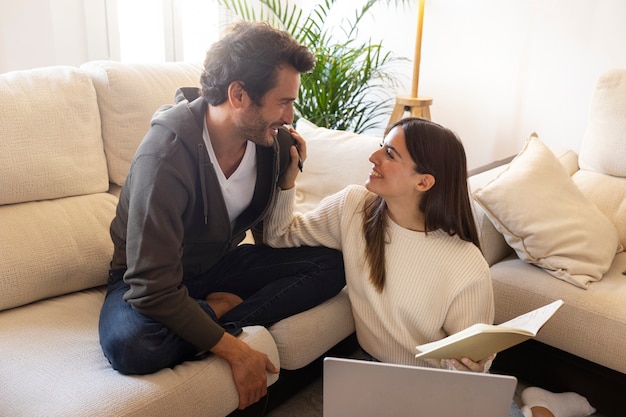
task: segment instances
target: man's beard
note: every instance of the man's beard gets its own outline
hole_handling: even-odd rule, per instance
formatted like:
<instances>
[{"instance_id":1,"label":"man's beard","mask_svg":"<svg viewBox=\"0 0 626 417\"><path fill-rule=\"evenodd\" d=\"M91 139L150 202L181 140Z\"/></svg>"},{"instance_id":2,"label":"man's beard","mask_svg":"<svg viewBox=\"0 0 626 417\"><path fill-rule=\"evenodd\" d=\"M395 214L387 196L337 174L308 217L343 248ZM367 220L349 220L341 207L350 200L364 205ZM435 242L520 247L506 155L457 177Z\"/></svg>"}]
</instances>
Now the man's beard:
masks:
<instances>
[{"instance_id":1,"label":"man's beard","mask_svg":"<svg viewBox=\"0 0 626 417\"><path fill-rule=\"evenodd\" d=\"M260 107L253 105L251 105L237 125L242 135L248 140L263 146L272 146L276 137L271 132L272 124L263 118L261 114Z\"/></svg>"}]
</instances>

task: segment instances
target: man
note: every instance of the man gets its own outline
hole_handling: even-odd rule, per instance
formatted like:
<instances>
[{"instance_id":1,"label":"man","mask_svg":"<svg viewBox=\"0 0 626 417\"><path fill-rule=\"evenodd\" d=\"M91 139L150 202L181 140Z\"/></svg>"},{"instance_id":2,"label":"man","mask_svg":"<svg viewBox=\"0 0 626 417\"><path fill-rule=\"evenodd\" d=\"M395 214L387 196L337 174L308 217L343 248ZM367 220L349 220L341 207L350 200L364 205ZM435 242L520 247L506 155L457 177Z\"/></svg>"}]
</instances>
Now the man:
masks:
<instances>
[{"instance_id":1,"label":"man","mask_svg":"<svg viewBox=\"0 0 626 417\"><path fill-rule=\"evenodd\" d=\"M239 245L248 229L260 229L262 220L271 208L277 186L296 177L298 152L292 139L279 144L278 128L294 121L293 103L298 95L301 73L310 71L315 63L312 53L286 33L263 23L239 22L208 50L201 79L202 95L196 88L177 91L177 105L162 107L153 118L151 128L138 148L120 197L115 217L110 227L114 248L107 294L101 313L99 327L102 349L115 370L127 374L147 374L213 353L229 361L242 409L259 400L266 392L267 372L279 372L266 355L253 349L237 338L242 326L255 324L269 326L286 317L308 309L336 295L345 284L341 252L321 247L275 249L260 245ZM291 130L298 138L303 158L307 152L302 138Z\"/></svg>"}]
</instances>

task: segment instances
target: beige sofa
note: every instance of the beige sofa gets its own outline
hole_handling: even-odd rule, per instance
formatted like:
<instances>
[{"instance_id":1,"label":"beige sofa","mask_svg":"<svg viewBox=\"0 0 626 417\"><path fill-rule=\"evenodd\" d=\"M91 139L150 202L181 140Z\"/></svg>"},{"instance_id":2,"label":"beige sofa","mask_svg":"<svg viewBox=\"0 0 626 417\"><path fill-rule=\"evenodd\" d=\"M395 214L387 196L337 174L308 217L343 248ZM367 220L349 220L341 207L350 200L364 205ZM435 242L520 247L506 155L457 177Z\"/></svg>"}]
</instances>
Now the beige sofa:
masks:
<instances>
[{"instance_id":1,"label":"beige sofa","mask_svg":"<svg viewBox=\"0 0 626 417\"><path fill-rule=\"evenodd\" d=\"M162 104L172 102L176 87L198 85L201 66L186 63L141 65L107 62L90 62L79 67L53 67L0 74L0 416L225 416L237 408L238 398L227 363L214 356L198 362L187 363L146 376L124 376L111 369L100 348L97 329L112 248L108 228L114 214L118 194L137 146L148 128L151 115ZM266 353L282 369L280 377L269 377L270 392L284 376L313 364L320 356L353 333L354 327L346 294L342 293L320 306L275 324L272 328L246 327L241 338L253 347Z\"/></svg>"},{"instance_id":2,"label":"beige sofa","mask_svg":"<svg viewBox=\"0 0 626 417\"><path fill-rule=\"evenodd\" d=\"M112 370L100 351L97 326L112 249L108 229L133 153L149 126L150 115L161 105L172 101L176 87L197 85L201 66L183 63L147 65L91 62L79 67L54 67L0 74L0 415L21 416L224 416L236 409L237 397L227 364L215 356L145 376L123 376ZM572 389L585 394L604 415L626 415L620 395L626 388L626 276L626 254L616 251L626 240L626 70L608 72L598 83L580 156L572 151L556 152L565 171L545 171L541 184L563 172L574 182L558 185L541 201L523 197L521 184L501 186L501 179L514 182L538 170L523 173L523 168L536 152L546 160L545 149L536 141L512 162L469 178L478 200L482 189L484 202L475 206L485 254L491 266L496 297L496 322L500 322L561 297L566 303L541 331L534 345L524 344L500 353L493 367L554 390ZM593 245L581 239L583 248L612 245L611 237L617 235L614 254L603 251L599 269L591 265L592 282L578 274L563 275L531 264L542 259L523 260L510 246L519 248L524 239L507 241L504 236L515 229L489 208L494 204L489 185L500 193L496 203L514 197L512 207L531 202L524 215L549 207L567 218L574 204L582 204L573 213L599 212L587 203L592 202L617 231L606 231ZM286 387L297 388L292 375L319 376L319 357L347 343L346 350L352 347L354 327L347 298L344 292L322 305L282 321L268 329L248 326L241 338L281 365L280 376L269 379L270 401ZM307 140L308 158L296 183L299 210L314 208L321 198L352 183L363 183L370 166L368 156L378 147L381 137L326 130L301 119L296 128ZM574 185L583 193L566 201L558 197L560 189ZM609 270L597 276L608 261ZM597 230L608 226L601 220Z\"/></svg>"},{"instance_id":3,"label":"beige sofa","mask_svg":"<svg viewBox=\"0 0 626 417\"><path fill-rule=\"evenodd\" d=\"M563 306L533 340L501 353L494 363L494 367L555 391L573 390L585 394L602 415L625 416L626 406L622 398L626 388L626 252L621 251L626 245L626 70L609 70L599 78L590 105L588 123L579 155L570 150L547 150L534 135L512 162L471 177L484 252L491 266L496 305L496 323L502 322L557 299L563 299Z\"/></svg>"}]
</instances>

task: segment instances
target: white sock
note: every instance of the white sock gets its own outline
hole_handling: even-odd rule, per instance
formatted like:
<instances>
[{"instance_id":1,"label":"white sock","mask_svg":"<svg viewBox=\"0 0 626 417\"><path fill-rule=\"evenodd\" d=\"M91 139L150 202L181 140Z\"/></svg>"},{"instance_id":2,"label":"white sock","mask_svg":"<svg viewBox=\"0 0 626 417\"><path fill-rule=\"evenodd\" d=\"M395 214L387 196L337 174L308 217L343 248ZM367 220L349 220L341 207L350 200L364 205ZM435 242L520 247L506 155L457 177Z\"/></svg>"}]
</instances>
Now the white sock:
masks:
<instances>
[{"instance_id":1,"label":"white sock","mask_svg":"<svg viewBox=\"0 0 626 417\"><path fill-rule=\"evenodd\" d=\"M528 387L522 392L521 396L525 406L531 407L540 406L549 410L557 417L585 417L595 413L596 410L590 405L586 398L575 392L557 393L553 393L537 387Z\"/></svg>"}]
</instances>

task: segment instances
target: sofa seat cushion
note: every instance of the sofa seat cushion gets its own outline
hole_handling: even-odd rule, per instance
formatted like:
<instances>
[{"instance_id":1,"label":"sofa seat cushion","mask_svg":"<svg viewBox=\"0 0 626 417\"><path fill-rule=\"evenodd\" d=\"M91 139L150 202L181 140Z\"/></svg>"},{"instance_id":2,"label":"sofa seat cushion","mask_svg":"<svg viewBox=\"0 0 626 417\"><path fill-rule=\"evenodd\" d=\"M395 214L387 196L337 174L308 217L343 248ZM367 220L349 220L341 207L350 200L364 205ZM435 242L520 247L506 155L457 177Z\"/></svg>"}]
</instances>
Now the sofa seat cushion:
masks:
<instances>
[{"instance_id":1,"label":"sofa seat cushion","mask_svg":"<svg viewBox=\"0 0 626 417\"><path fill-rule=\"evenodd\" d=\"M13 416L25 415L24 405L28 404L28 415L37 416L195 416L225 416L238 406L238 398L228 363L213 355L201 361L189 362L145 376L125 376L113 370L100 349L98 334L98 317L106 290L101 287L46 300L0 313L0 351L3 355L0 364L0 408L2 415ZM269 332L262 326L245 327L240 338L257 350L264 351L275 364L279 364L278 353ZM269 375L268 384L273 384L279 376Z\"/></svg>"},{"instance_id":2,"label":"sofa seat cushion","mask_svg":"<svg viewBox=\"0 0 626 417\"><path fill-rule=\"evenodd\" d=\"M11 308L42 299L102 285L106 283L110 259L113 247L109 234L109 227L117 206L117 198L107 193L102 193L0 206L0 246L2 250L0 263L0 310Z\"/></svg>"},{"instance_id":3,"label":"sofa seat cushion","mask_svg":"<svg viewBox=\"0 0 626 417\"><path fill-rule=\"evenodd\" d=\"M495 323L501 323L560 298L564 301L563 305L539 332L536 340L620 372L626 373L626 302L626 277L622 273L626 268L626 252L617 254L610 268L601 281L591 283L585 292L561 280L551 279L544 270L522 261L514 255L491 267L495 301Z\"/></svg>"},{"instance_id":4,"label":"sofa seat cushion","mask_svg":"<svg viewBox=\"0 0 626 417\"><path fill-rule=\"evenodd\" d=\"M272 326L269 330L276 343L281 361L281 368L289 370L293 370L301 368L307 365L354 332L355 328L346 287L337 296L311 309L282 320Z\"/></svg>"}]
</instances>

